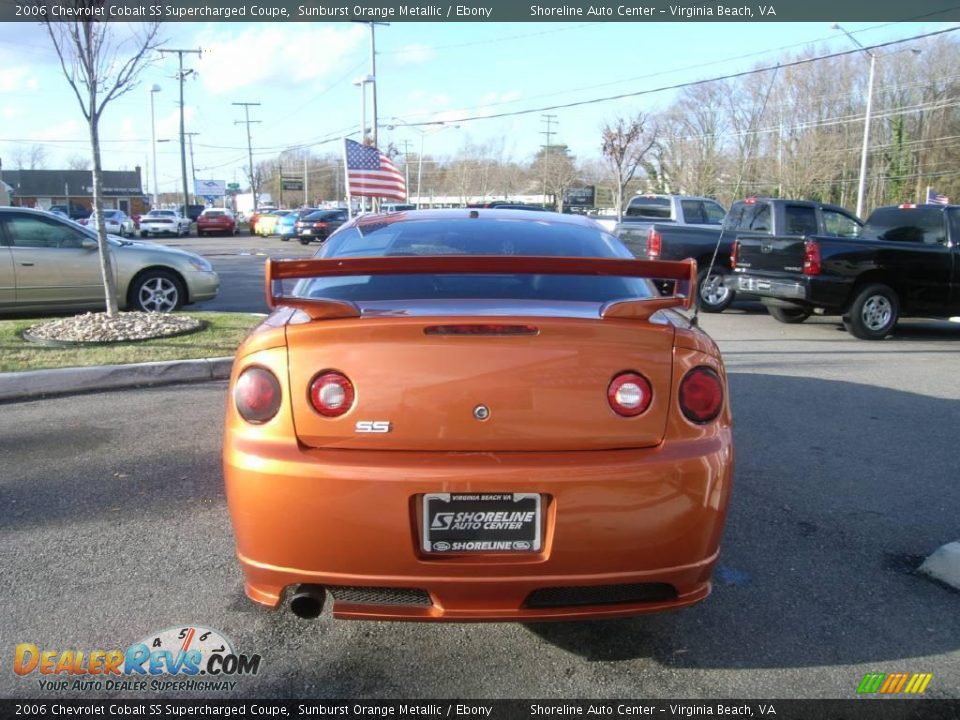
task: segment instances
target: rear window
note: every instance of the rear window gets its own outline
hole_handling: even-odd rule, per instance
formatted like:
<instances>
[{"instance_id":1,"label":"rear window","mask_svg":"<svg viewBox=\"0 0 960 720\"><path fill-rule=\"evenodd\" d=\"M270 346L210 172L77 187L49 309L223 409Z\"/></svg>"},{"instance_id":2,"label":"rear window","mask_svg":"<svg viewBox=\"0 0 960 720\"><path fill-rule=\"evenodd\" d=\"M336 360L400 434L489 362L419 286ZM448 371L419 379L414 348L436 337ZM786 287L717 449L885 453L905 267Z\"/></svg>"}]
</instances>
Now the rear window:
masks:
<instances>
[{"instance_id":1,"label":"rear window","mask_svg":"<svg viewBox=\"0 0 960 720\"><path fill-rule=\"evenodd\" d=\"M220 210L211 210L207 209L209 210L204 210L203 215L207 217L214 216L224 216L226 211Z\"/></svg>"},{"instance_id":2,"label":"rear window","mask_svg":"<svg viewBox=\"0 0 960 720\"><path fill-rule=\"evenodd\" d=\"M877 209L871 214L863 228L863 237L886 241L939 244L945 244L946 240L944 217L944 210L940 208L906 208L890 207Z\"/></svg>"},{"instance_id":3,"label":"rear window","mask_svg":"<svg viewBox=\"0 0 960 720\"><path fill-rule=\"evenodd\" d=\"M628 217L639 217L655 219L671 219L671 202L669 198L659 197L634 197L630 202L624 214Z\"/></svg>"},{"instance_id":4,"label":"rear window","mask_svg":"<svg viewBox=\"0 0 960 720\"><path fill-rule=\"evenodd\" d=\"M770 232L772 228L772 216L770 204L766 202L738 202L733 205L727 214L723 226L725 230L760 232Z\"/></svg>"},{"instance_id":5,"label":"rear window","mask_svg":"<svg viewBox=\"0 0 960 720\"><path fill-rule=\"evenodd\" d=\"M597 227L501 219L474 219L392 222L385 218L385 222L367 223L337 233L317 252L318 257L481 255L599 257L632 259L633 255L614 237ZM514 275L399 275L323 278L301 282L294 291L297 295L357 301L432 299L499 299L604 302L615 299L653 297L656 293L650 281L634 278L518 274Z\"/></svg>"}]
</instances>

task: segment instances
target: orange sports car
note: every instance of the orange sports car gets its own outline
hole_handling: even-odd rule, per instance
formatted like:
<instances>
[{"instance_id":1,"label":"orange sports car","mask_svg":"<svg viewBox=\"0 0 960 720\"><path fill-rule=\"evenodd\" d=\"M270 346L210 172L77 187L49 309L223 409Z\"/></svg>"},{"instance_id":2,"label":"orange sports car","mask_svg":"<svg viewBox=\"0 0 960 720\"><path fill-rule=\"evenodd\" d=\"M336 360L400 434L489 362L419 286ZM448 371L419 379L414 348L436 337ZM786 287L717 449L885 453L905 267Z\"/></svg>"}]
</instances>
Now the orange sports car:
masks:
<instances>
[{"instance_id":1,"label":"orange sports car","mask_svg":"<svg viewBox=\"0 0 960 720\"><path fill-rule=\"evenodd\" d=\"M550 213L487 208L370 215L351 221L329 239L314 259L268 261L265 278L272 314L248 337L237 353L229 386L223 457L228 501L248 597L274 609L287 597L292 611L304 619L319 615L329 594L339 618L471 621L577 619L622 616L689 606L708 597L725 519L733 471L732 429L725 370L715 343L674 307L690 307L696 285L696 263L639 261L591 219ZM661 297L652 279L672 281L674 296Z\"/></svg>"}]
</instances>

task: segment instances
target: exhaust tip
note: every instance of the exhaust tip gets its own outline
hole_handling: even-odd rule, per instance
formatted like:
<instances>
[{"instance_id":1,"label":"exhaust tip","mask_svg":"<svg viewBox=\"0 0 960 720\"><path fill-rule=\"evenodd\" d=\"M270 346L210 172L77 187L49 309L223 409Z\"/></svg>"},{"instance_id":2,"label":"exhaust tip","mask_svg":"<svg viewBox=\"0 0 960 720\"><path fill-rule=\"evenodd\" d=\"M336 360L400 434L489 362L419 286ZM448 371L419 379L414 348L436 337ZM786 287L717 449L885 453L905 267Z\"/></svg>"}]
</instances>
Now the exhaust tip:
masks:
<instances>
[{"instance_id":1,"label":"exhaust tip","mask_svg":"<svg viewBox=\"0 0 960 720\"><path fill-rule=\"evenodd\" d=\"M326 592L322 586L314 585L299 585L296 590L290 601L290 609L297 617L308 620L318 618L322 612L324 605Z\"/></svg>"}]
</instances>

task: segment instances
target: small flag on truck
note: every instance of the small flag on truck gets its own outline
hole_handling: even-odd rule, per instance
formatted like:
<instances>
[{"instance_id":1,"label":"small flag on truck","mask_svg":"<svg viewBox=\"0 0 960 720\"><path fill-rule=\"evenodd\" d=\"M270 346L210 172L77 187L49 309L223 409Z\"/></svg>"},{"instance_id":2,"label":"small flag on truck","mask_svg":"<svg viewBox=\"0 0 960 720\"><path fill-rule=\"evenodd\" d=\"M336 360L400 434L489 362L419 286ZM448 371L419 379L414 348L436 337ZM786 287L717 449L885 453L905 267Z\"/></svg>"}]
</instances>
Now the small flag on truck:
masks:
<instances>
[{"instance_id":1,"label":"small flag on truck","mask_svg":"<svg viewBox=\"0 0 960 720\"><path fill-rule=\"evenodd\" d=\"M926 204L935 204L946 205L950 204L950 200L948 196L938 192L927 186L927 193Z\"/></svg>"}]
</instances>

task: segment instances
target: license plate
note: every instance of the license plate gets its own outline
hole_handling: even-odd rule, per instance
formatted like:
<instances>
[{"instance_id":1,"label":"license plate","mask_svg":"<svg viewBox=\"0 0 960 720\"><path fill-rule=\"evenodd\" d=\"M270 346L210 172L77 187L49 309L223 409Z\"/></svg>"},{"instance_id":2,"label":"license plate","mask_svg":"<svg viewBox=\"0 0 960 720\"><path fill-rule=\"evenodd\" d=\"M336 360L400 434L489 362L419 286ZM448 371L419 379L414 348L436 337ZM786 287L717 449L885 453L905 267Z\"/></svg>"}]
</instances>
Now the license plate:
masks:
<instances>
[{"instance_id":1,"label":"license plate","mask_svg":"<svg viewBox=\"0 0 960 720\"><path fill-rule=\"evenodd\" d=\"M307 235L311 234L311 231L306 229L302 230L301 229L301 235Z\"/></svg>"},{"instance_id":2,"label":"license plate","mask_svg":"<svg viewBox=\"0 0 960 720\"><path fill-rule=\"evenodd\" d=\"M750 277L739 277L739 289L746 291L756 291L769 290L771 286L771 282Z\"/></svg>"},{"instance_id":3,"label":"license plate","mask_svg":"<svg viewBox=\"0 0 960 720\"><path fill-rule=\"evenodd\" d=\"M533 493L496 493L466 494L432 493L423 495L423 551L429 553L524 552L539 552L541 548L541 495Z\"/></svg>"}]
</instances>

